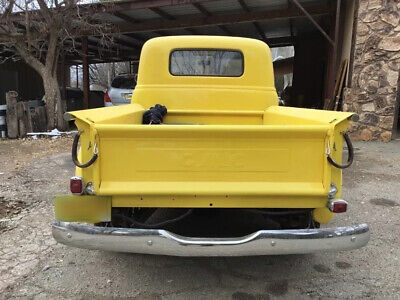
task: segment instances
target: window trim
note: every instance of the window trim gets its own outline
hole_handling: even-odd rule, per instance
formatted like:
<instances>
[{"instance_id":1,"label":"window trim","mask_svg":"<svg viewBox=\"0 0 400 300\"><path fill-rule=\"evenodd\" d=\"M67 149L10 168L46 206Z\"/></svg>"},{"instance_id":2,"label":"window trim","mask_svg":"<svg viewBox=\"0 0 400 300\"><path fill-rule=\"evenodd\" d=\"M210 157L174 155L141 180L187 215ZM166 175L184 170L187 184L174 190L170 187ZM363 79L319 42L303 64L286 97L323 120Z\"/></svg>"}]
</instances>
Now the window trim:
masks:
<instances>
[{"instance_id":1,"label":"window trim","mask_svg":"<svg viewBox=\"0 0 400 300\"><path fill-rule=\"evenodd\" d=\"M172 49L169 55L168 65L169 67L169 71L170 75L177 77L209 77L236 78L241 77L244 75L245 69L245 63L244 56L242 51L237 49L216 48L175 48L177 49ZM236 52L240 54L242 59L242 72L238 75L233 76L221 75L183 75L173 74L171 71L171 62L172 54L176 51L227 51Z\"/></svg>"}]
</instances>

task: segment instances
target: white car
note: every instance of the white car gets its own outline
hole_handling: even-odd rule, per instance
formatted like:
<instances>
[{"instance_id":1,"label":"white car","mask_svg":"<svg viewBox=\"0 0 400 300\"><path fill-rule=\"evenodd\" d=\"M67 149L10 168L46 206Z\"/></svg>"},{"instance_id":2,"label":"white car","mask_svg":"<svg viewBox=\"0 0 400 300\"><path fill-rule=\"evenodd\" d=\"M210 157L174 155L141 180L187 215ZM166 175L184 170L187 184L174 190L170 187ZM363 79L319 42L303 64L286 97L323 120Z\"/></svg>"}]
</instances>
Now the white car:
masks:
<instances>
[{"instance_id":1,"label":"white car","mask_svg":"<svg viewBox=\"0 0 400 300\"><path fill-rule=\"evenodd\" d=\"M113 80L110 87L109 87L104 96L104 106L110 106L128 104L130 103L133 91L136 85L137 74L122 74L116 76Z\"/></svg>"}]
</instances>

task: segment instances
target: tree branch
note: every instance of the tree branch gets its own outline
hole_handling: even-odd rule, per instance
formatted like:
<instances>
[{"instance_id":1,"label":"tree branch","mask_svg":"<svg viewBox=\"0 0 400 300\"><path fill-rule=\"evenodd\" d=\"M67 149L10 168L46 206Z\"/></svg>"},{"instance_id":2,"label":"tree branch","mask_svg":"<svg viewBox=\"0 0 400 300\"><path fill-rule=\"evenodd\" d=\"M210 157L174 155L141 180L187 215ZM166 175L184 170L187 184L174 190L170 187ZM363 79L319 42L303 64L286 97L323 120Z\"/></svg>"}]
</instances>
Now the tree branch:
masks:
<instances>
[{"instance_id":1,"label":"tree branch","mask_svg":"<svg viewBox=\"0 0 400 300\"><path fill-rule=\"evenodd\" d=\"M46 2L47 1L41 0L37 0L38 3L40 8L40 13L49 25L52 21L52 14Z\"/></svg>"},{"instance_id":2,"label":"tree branch","mask_svg":"<svg viewBox=\"0 0 400 300\"><path fill-rule=\"evenodd\" d=\"M44 73L45 66L35 57L29 52L28 52L26 48L26 44L22 41L18 40L15 40L14 45L18 52L24 60L40 74L43 75Z\"/></svg>"}]
</instances>

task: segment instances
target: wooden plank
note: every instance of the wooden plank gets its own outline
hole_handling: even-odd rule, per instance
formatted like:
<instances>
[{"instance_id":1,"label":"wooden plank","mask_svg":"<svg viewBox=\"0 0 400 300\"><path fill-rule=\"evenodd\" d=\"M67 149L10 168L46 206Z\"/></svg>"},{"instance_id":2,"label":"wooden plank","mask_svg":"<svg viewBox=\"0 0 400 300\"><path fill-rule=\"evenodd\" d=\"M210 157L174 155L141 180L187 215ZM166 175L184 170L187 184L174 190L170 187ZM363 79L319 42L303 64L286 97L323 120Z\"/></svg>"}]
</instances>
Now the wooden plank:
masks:
<instances>
[{"instance_id":1,"label":"wooden plank","mask_svg":"<svg viewBox=\"0 0 400 300\"><path fill-rule=\"evenodd\" d=\"M10 91L6 93L6 99L7 109L6 116L7 130L7 134L9 138L13 139L17 138L19 134L19 130L17 112L17 106L16 108L18 93L15 91Z\"/></svg>"},{"instance_id":2,"label":"wooden plank","mask_svg":"<svg viewBox=\"0 0 400 300\"><path fill-rule=\"evenodd\" d=\"M183 5L187 5L195 3L214 2L220 0L131 0L129 1L111 1L107 2L101 1L97 3L80 4L79 7L81 11L86 13L89 9L93 14L98 13L104 13L125 12L131 10L146 9L154 7L170 6ZM25 12L18 12L11 15L10 18L11 21L25 21ZM40 10L31 10L30 15L31 19L42 18L42 15L40 14Z\"/></svg>"},{"instance_id":3,"label":"wooden plank","mask_svg":"<svg viewBox=\"0 0 400 300\"><path fill-rule=\"evenodd\" d=\"M28 132L32 132L32 125L30 111L29 106L29 102L18 102L16 105L17 116L18 120L19 133L19 137L24 137L26 136Z\"/></svg>"},{"instance_id":4,"label":"wooden plank","mask_svg":"<svg viewBox=\"0 0 400 300\"><path fill-rule=\"evenodd\" d=\"M325 110L330 110L334 109L335 105L335 99L338 93L339 89L340 82L343 74L346 62L346 60L342 62L338 72L337 77L335 82L333 94L331 98L329 98L329 101L326 101L324 107Z\"/></svg>"},{"instance_id":5,"label":"wooden plank","mask_svg":"<svg viewBox=\"0 0 400 300\"><path fill-rule=\"evenodd\" d=\"M31 115L32 125L32 131L35 132L46 132L47 130L47 119L46 110L45 106L37 106L39 107L35 107L35 108Z\"/></svg>"},{"instance_id":6,"label":"wooden plank","mask_svg":"<svg viewBox=\"0 0 400 300\"><path fill-rule=\"evenodd\" d=\"M344 64L344 68L341 75L340 80L339 87L337 93L335 97L335 103L334 110L336 111L340 110L343 94L345 79L347 74L348 68L348 61L347 59L343 62Z\"/></svg>"},{"instance_id":7,"label":"wooden plank","mask_svg":"<svg viewBox=\"0 0 400 300\"><path fill-rule=\"evenodd\" d=\"M179 29L217 25L244 23L266 20L275 20L293 18L305 17L302 12L295 8L290 9L284 9L261 11L244 12L231 14L215 15L210 16L177 18L173 20L164 20L166 19L146 21L136 23L117 26L109 31L110 33L115 32L121 33L138 32L142 32L158 30ZM313 6L311 7L307 7L308 11L311 15L324 15L329 13L331 11L325 6ZM86 34L91 34L91 32L87 32Z\"/></svg>"}]
</instances>

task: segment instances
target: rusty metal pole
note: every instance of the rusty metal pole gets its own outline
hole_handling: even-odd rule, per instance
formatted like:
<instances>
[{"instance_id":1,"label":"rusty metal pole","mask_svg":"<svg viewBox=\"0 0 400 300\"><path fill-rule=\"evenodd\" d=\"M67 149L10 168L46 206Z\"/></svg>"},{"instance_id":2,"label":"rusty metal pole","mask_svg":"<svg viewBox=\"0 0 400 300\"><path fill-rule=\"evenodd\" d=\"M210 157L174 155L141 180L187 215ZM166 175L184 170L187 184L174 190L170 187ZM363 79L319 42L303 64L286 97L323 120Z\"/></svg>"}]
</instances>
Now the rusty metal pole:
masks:
<instances>
[{"instance_id":1,"label":"rusty metal pole","mask_svg":"<svg viewBox=\"0 0 400 300\"><path fill-rule=\"evenodd\" d=\"M88 51L88 42L87 37L82 37L82 56L83 76L83 109L88 109L89 103L89 92L90 94L89 85L89 72Z\"/></svg>"}]
</instances>

